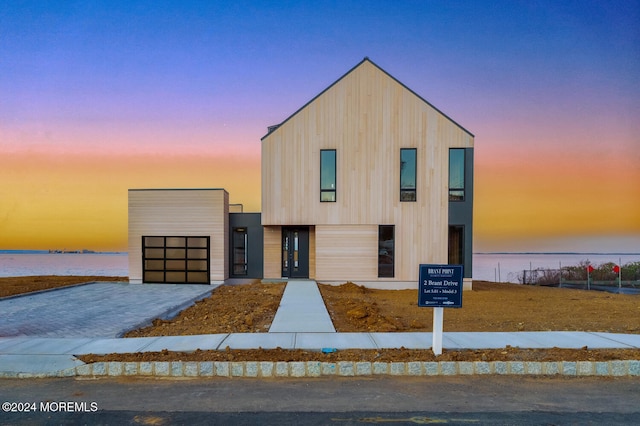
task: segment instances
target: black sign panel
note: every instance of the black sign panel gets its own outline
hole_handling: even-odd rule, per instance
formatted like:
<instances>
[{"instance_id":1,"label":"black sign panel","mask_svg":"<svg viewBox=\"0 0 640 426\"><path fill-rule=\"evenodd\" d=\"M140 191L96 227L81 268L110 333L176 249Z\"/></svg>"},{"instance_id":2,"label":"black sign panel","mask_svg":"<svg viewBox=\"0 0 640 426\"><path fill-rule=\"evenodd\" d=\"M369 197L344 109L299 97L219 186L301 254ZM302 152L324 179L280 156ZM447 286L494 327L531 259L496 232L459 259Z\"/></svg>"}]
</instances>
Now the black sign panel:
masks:
<instances>
[{"instance_id":1,"label":"black sign panel","mask_svg":"<svg viewBox=\"0 0 640 426\"><path fill-rule=\"evenodd\" d=\"M453 307L457 308L462 307L463 269L463 265L439 265L421 264L419 267L419 296L418 305L422 307Z\"/></svg>"}]
</instances>

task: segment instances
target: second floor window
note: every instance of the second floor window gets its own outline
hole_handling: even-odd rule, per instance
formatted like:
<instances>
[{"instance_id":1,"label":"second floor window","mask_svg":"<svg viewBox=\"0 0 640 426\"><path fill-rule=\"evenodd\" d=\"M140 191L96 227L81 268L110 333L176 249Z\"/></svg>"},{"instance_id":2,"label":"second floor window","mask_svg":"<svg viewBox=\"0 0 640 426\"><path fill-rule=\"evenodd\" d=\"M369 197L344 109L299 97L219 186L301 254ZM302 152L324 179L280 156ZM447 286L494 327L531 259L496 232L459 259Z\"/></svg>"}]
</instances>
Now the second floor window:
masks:
<instances>
[{"instance_id":1,"label":"second floor window","mask_svg":"<svg viewBox=\"0 0 640 426\"><path fill-rule=\"evenodd\" d=\"M416 201L416 185L417 177L416 173L417 155L417 150L414 148L400 149L400 201Z\"/></svg>"},{"instance_id":2,"label":"second floor window","mask_svg":"<svg viewBox=\"0 0 640 426\"><path fill-rule=\"evenodd\" d=\"M336 202L336 149L332 150L320 150L320 202Z\"/></svg>"},{"instance_id":3,"label":"second floor window","mask_svg":"<svg viewBox=\"0 0 640 426\"><path fill-rule=\"evenodd\" d=\"M449 150L449 201L464 201L465 195L465 148L453 148Z\"/></svg>"}]
</instances>

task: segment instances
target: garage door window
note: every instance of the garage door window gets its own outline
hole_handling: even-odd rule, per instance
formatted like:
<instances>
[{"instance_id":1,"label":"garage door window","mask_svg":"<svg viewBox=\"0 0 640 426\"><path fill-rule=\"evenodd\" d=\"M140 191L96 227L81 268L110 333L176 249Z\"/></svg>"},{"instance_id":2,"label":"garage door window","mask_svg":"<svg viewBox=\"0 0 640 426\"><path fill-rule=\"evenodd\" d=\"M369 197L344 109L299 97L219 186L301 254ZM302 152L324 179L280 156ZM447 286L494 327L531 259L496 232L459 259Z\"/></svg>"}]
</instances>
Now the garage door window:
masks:
<instances>
[{"instance_id":1,"label":"garage door window","mask_svg":"<svg viewBox=\"0 0 640 426\"><path fill-rule=\"evenodd\" d=\"M209 248L210 242L210 237L162 236L142 236L143 258L143 282L152 283L194 283L209 284L210 266Z\"/></svg>"}]
</instances>

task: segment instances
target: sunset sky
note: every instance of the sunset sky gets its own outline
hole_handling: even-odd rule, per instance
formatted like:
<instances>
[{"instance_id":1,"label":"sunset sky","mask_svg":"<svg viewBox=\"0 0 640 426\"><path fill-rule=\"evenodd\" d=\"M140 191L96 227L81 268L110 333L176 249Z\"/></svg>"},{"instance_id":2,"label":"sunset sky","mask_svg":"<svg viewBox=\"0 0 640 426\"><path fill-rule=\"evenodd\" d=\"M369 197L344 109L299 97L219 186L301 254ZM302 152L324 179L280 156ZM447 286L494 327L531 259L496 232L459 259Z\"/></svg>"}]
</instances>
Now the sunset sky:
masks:
<instances>
[{"instance_id":1,"label":"sunset sky","mask_svg":"<svg viewBox=\"0 0 640 426\"><path fill-rule=\"evenodd\" d=\"M260 211L260 140L269 125L280 123L366 56L475 135L475 251L640 251L640 1L308 1L193 2L187 1L102 1L20 2L0 0L0 249L62 249L127 250L127 188L225 187L232 203L243 203L246 211Z\"/></svg>"}]
</instances>

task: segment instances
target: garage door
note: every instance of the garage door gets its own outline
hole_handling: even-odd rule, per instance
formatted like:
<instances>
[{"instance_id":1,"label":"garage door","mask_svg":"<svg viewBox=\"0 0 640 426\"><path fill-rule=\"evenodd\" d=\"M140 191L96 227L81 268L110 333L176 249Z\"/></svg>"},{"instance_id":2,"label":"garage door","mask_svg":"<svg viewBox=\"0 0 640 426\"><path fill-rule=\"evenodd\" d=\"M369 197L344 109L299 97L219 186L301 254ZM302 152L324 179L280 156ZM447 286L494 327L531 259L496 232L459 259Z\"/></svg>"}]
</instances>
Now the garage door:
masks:
<instances>
[{"instance_id":1,"label":"garage door","mask_svg":"<svg viewBox=\"0 0 640 426\"><path fill-rule=\"evenodd\" d=\"M143 264L143 282L150 283L171 283L210 284L210 238L206 236L142 236Z\"/></svg>"}]
</instances>

